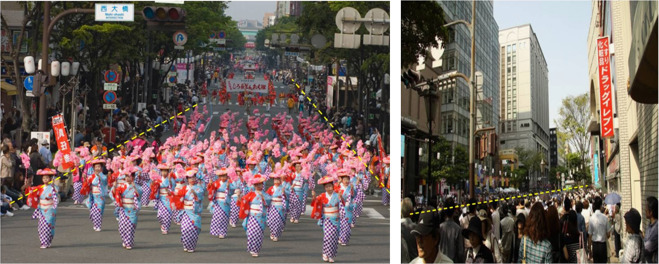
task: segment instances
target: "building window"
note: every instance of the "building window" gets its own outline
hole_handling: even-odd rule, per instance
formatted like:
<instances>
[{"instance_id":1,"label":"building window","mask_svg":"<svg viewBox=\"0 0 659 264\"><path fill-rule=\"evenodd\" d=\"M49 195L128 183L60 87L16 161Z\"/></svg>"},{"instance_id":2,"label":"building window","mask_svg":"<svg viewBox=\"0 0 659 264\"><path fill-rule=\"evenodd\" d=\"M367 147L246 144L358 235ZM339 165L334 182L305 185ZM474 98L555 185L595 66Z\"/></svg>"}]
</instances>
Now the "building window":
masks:
<instances>
[{"instance_id":1,"label":"building window","mask_svg":"<svg viewBox=\"0 0 659 264\"><path fill-rule=\"evenodd\" d=\"M513 44L512 47L512 51L513 53L516 52L516 44Z\"/></svg>"}]
</instances>

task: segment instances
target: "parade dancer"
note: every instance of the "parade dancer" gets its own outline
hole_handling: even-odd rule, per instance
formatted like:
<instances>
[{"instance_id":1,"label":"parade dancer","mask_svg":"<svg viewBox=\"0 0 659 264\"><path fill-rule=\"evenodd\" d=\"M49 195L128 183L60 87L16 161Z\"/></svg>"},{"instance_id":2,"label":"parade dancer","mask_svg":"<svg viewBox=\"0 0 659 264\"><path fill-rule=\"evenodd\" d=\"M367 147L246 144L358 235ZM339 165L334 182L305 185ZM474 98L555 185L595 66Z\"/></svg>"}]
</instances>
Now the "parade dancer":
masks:
<instances>
[{"instance_id":1,"label":"parade dancer","mask_svg":"<svg viewBox=\"0 0 659 264\"><path fill-rule=\"evenodd\" d=\"M77 168L73 178L73 185L74 189L73 196L74 204L82 204L84 197L80 192L82 188L83 184L82 180L84 176L86 176L88 170L91 165L87 164L90 154L88 148L84 146L76 148L76 152L78 152L80 159L80 163L78 168Z\"/></svg>"},{"instance_id":2,"label":"parade dancer","mask_svg":"<svg viewBox=\"0 0 659 264\"><path fill-rule=\"evenodd\" d=\"M185 176L178 177L178 175L177 174L174 180L175 180L174 193L176 193L184 187L186 186L184 181L186 181ZM175 164L177 170L183 170L183 172L181 173L186 173L183 169L183 166L185 166L185 162L179 158L178 158L174 160L174 164ZM173 218L174 222L178 225L180 225L180 222L178 216L180 212L179 209L172 207L174 210L173 214ZM171 202L171 198L170 196L170 200Z\"/></svg>"},{"instance_id":3,"label":"parade dancer","mask_svg":"<svg viewBox=\"0 0 659 264\"><path fill-rule=\"evenodd\" d=\"M226 238L231 206L230 183L228 180L226 167L219 170L215 170L215 174L220 178L208 185L208 196L210 202L208 208L212 216L210 227L210 233L212 236L216 236L222 239Z\"/></svg>"},{"instance_id":4,"label":"parade dancer","mask_svg":"<svg viewBox=\"0 0 659 264\"><path fill-rule=\"evenodd\" d=\"M234 173L232 174L237 174L237 178L236 176L234 181L232 176L231 188L233 192L230 203L231 208L230 211L230 218L229 223L232 228L235 228L239 218L239 205L237 204L242 193L242 188L243 190L244 185L241 179L242 178L242 174L240 169L235 169L234 167L230 167L228 172L229 174Z\"/></svg>"},{"instance_id":5,"label":"parade dancer","mask_svg":"<svg viewBox=\"0 0 659 264\"><path fill-rule=\"evenodd\" d=\"M304 186L304 179L302 175L302 167L300 159L297 159L293 162L295 167L295 177L292 183L291 202L291 217L290 221L295 224L299 223L299 219L306 206L303 195L305 191Z\"/></svg>"},{"instance_id":6,"label":"parade dancer","mask_svg":"<svg viewBox=\"0 0 659 264\"><path fill-rule=\"evenodd\" d=\"M122 246L129 251L134 245L134 237L137 221L137 214L139 210L139 206L140 200L138 191L135 187L134 182L134 174L139 172L135 167L130 167L120 173L125 177L125 182L118 185L114 190L113 195L115 199L115 204L118 210L116 210L119 220L118 227L122 242Z\"/></svg>"},{"instance_id":7,"label":"parade dancer","mask_svg":"<svg viewBox=\"0 0 659 264\"><path fill-rule=\"evenodd\" d=\"M55 225L57 208L59 201L58 193L60 189L55 185L53 185L51 180L54 175L56 175L56 171L49 168L37 171L37 177L41 176L44 184L40 186L35 186L30 188L27 203L31 207L36 209L31 217L34 219L38 219L38 232L42 250L51 246L55 231Z\"/></svg>"},{"instance_id":8,"label":"parade dancer","mask_svg":"<svg viewBox=\"0 0 659 264\"><path fill-rule=\"evenodd\" d=\"M165 164L159 164L157 168L160 172L161 177L152 181L150 199L155 201L154 207L157 212L157 217L160 224L162 235L168 234L169 229L172 221L173 211L170 202L170 198L175 184L174 180L170 176L171 167Z\"/></svg>"},{"instance_id":9,"label":"parade dancer","mask_svg":"<svg viewBox=\"0 0 659 264\"><path fill-rule=\"evenodd\" d=\"M365 196L363 184L364 184L364 179L365 175L363 171L359 170L355 167L352 167L352 174L355 176L350 179L352 184L356 190L356 197L354 197L354 206L355 206L352 220L351 227L354 227L356 222L356 218L360 217L363 207L363 203ZM362 168L358 162L356 166Z\"/></svg>"},{"instance_id":10,"label":"parade dancer","mask_svg":"<svg viewBox=\"0 0 659 264\"><path fill-rule=\"evenodd\" d=\"M151 183L151 179L149 175L150 171L155 167L152 161L153 158L155 158L155 154L153 152L153 147L148 147L150 148L145 149L142 155L142 160L141 173L137 176L141 177L141 179L139 187L141 192L141 206L143 207L149 205L151 195L151 191L150 187Z\"/></svg>"},{"instance_id":11,"label":"parade dancer","mask_svg":"<svg viewBox=\"0 0 659 264\"><path fill-rule=\"evenodd\" d=\"M185 252L194 253L201 229L201 208L197 202L203 197L198 197L193 188L196 184L197 179L195 170L189 169L185 171L181 170L177 171L177 179L182 179L187 176L188 185L184 185L182 188L175 192L173 201L172 202L172 207L176 207L179 211L176 217L181 226L181 241Z\"/></svg>"},{"instance_id":12,"label":"parade dancer","mask_svg":"<svg viewBox=\"0 0 659 264\"><path fill-rule=\"evenodd\" d=\"M353 219L354 202L354 198L356 195L355 187L350 183L350 171L347 169L342 169L338 171L338 175L340 179L340 183L335 186L335 192L341 196L341 200L344 201L340 206L340 222L339 245L346 246L350 240L352 223Z\"/></svg>"},{"instance_id":13,"label":"parade dancer","mask_svg":"<svg viewBox=\"0 0 659 264\"><path fill-rule=\"evenodd\" d=\"M385 185L384 187L384 183L388 181L389 175L389 157L385 157L383 158L384 168L383 172L384 171L382 175L381 184L380 186L382 191L382 203L385 207L389 205L390 195L387 189Z\"/></svg>"},{"instance_id":14,"label":"parade dancer","mask_svg":"<svg viewBox=\"0 0 659 264\"><path fill-rule=\"evenodd\" d=\"M249 175L245 181L254 186L254 191L250 192L243 197L240 202L240 218L245 219L243 222L243 227L246 232L247 238L247 249L253 257L258 257L262 244L266 218L265 210L269 207L271 198L268 194L263 192L263 183L265 179L261 174Z\"/></svg>"},{"instance_id":15,"label":"parade dancer","mask_svg":"<svg viewBox=\"0 0 659 264\"><path fill-rule=\"evenodd\" d=\"M267 220L267 224L271 232L270 239L276 242L279 238L283 232L285 223L285 208L284 203L286 199L286 194L288 190L282 185L281 174L279 171L270 175L270 178L274 178L274 185L267 190L267 194L271 196L272 200L270 208L268 209Z\"/></svg>"},{"instance_id":16,"label":"parade dancer","mask_svg":"<svg viewBox=\"0 0 659 264\"><path fill-rule=\"evenodd\" d=\"M329 176L325 176L319 180L317 184L324 185L325 191L327 191L315 197L315 191L312 190L312 196L314 196L312 203L312 213L311 217L314 219L319 219L318 225L323 226L323 241L322 260L328 262L333 263L337 253L339 234L339 208L341 201L340 196L334 192L334 182L336 181L335 177Z\"/></svg>"},{"instance_id":17,"label":"parade dancer","mask_svg":"<svg viewBox=\"0 0 659 264\"><path fill-rule=\"evenodd\" d=\"M90 209L90 218L93 224L93 229L97 232L101 231L104 210L105 208L105 196L107 192L107 179L106 175L102 173L105 161L102 159L94 159L91 163L95 172L88 177L83 178L83 186L80 192L84 195L89 194L89 197L84 201L86 206Z\"/></svg>"}]
</instances>

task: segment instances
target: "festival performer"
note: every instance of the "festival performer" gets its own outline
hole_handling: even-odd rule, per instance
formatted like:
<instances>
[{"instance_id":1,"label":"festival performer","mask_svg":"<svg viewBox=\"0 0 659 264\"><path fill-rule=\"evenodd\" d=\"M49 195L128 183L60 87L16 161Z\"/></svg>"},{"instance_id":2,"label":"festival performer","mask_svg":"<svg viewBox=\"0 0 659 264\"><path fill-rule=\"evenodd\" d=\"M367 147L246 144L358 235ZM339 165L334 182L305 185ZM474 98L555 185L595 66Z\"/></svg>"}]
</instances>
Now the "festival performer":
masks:
<instances>
[{"instance_id":1,"label":"festival performer","mask_svg":"<svg viewBox=\"0 0 659 264\"><path fill-rule=\"evenodd\" d=\"M384 206L388 206L389 204L390 195L387 189L384 185L385 182L388 182L389 176L389 158L388 156L383 158L384 167L382 177L381 185L380 185L382 192L382 203Z\"/></svg>"},{"instance_id":2,"label":"festival performer","mask_svg":"<svg viewBox=\"0 0 659 264\"><path fill-rule=\"evenodd\" d=\"M107 188L107 176L102 172L105 161L102 159L94 159L91 163L95 172L89 176L83 178L83 186L81 190L81 194L85 195L89 194L89 196L84 202L86 206L90 209L90 218L93 224L93 229L97 232L101 231L103 216L105 205L105 195L108 193Z\"/></svg>"},{"instance_id":3,"label":"festival performer","mask_svg":"<svg viewBox=\"0 0 659 264\"><path fill-rule=\"evenodd\" d=\"M175 182L170 175L171 167L166 164L162 163L157 166L160 174L160 178L152 177L150 200L155 200L154 208L157 212L157 217L160 223L161 231L163 235L168 234L172 219L173 214L173 210L170 203L170 198L174 188Z\"/></svg>"},{"instance_id":4,"label":"festival performer","mask_svg":"<svg viewBox=\"0 0 659 264\"><path fill-rule=\"evenodd\" d=\"M210 227L210 233L212 236L216 236L223 240L226 237L230 214L230 205L232 198L230 194L231 189L227 174L227 168L223 168L214 171L219 178L219 179L209 184L207 188L208 190L209 204L208 208L212 216Z\"/></svg>"},{"instance_id":5,"label":"festival performer","mask_svg":"<svg viewBox=\"0 0 659 264\"><path fill-rule=\"evenodd\" d=\"M88 148L84 146L80 147L76 148L76 152L77 152L80 158L79 165L83 167L78 167L75 172L73 178L73 185L74 189L73 196L74 204L81 204L84 198L84 197L80 192L82 188L83 184L82 180L84 176L86 176L88 170L91 165L86 163L90 158L90 153Z\"/></svg>"},{"instance_id":6,"label":"festival performer","mask_svg":"<svg viewBox=\"0 0 659 264\"><path fill-rule=\"evenodd\" d=\"M351 182L355 188L357 192L354 202L355 207L354 212L353 220L350 227L354 227L356 222L356 218L359 218L362 212L363 208L363 202L365 198L365 191L367 187L365 180L367 176L362 168L363 168L359 162L356 167L352 167L352 174L356 176L351 178Z\"/></svg>"},{"instance_id":7,"label":"festival performer","mask_svg":"<svg viewBox=\"0 0 659 264\"><path fill-rule=\"evenodd\" d=\"M56 185L52 184L52 177L56 176L56 171L47 167L46 169L38 170L35 177L42 177L43 185L31 187L28 192L27 203L32 208L36 209L31 217L34 219L38 219L38 233L42 249L50 247L54 238L56 217L57 207L59 203L59 197L58 195L59 189Z\"/></svg>"},{"instance_id":8,"label":"festival performer","mask_svg":"<svg viewBox=\"0 0 659 264\"><path fill-rule=\"evenodd\" d=\"M235 228L239 218L239 211L240 209L238 203L241 197L242 192L244 185L241 179L242 177L242 170L233 166L228 169L229 176L233 176L232 174L236 175L236 177L231 177L232 179L231 185L230 187L233 192L230 203L231 208L230 213L230 218L229 223L232 228Z\"/></svg>"},{"instance_id":9,"label":"festival performer","mask_svg":"<svg viewBox=\"0 0 659 264\"><path fill-rule=\"evenodd\" d=\"M178 176L174 178L175 184L173 193L174 192L175 193L182 189L185 185L186 181L185 176L178 177ZM185 162L182 159L178 158L174 160L174 162L176 171L181 170L183 170L183 166L185 166ZM173 207L174 209L173 217L174 221L177 225L181 225L180 224L178 216L180 212L179 209L177 209ZM181 172L185 174L185 171ZM172 198L170 196L170 202Z\"/></svg>"},{"instance_id":10,"label":"festival performer","mask_svg":"<svg viewBox=\"0 0 659 264\"><path fill-rule=\"evenodd\" d=\"M301 159L296 158L293 162L295 169L295 177L292 183L292 188L293 192L291 192L291 217L290 221L295 224L299 223L299 219L306 206L305 203L307 202L304 200L305 186L305 180L302 174L302 170Z\"/></svg>"},{"instance_id":11,"label":"festival performer","mask_svg":"<svg viewBox=\"0 0 659 264\"><path fill-rule=\"evenodd\" d=\"M137 176L140 177L140 182L139 187L141 191L142 195L140 199L141 199L141 206L143 207L149 205L151 193L150 184L151 186L151 178L149 174L152 169L155 169L155 165L152 160L155 158L155 154L153 152L153 147L148 147L150 148L146 148L142 154L142 163L140 167L141 173Z\"/></svg>"},{"instance_id":12,"label":"festival performer","mask_svg":"<svg viewBox=\"0 0 659 264\"><path fill-rule=\"evenodd\" d=\"M196 171L189 169L185 171L179 169L176 174L177 179L183 179L187 177L188 184L182 187L174 193L174 197L171 203L173 207L177 208L179 211L176 217L181 226L181 241L185 252L194 253L201 229L201 208L197 202L203 197L198 197L193 188L196 184Z\"/></svg>"},{"instance_id":13,"label":"festival performer","mask_svg":"<svg viewBox=\"0 0 659 264\"><path fill-rule=\"evenodd\" d=\"M340 221L339 244L343 246L346 246L350 240L352 223L354 215L353 216L354 206L354 198L356 195L355 187L350 183L350 179L352 175L349 170L344 168L338 171L338 175L341 182L335 186L335 192L339 194L343 202L340 206Z\"/></svg>"},{"instance_id":14,"label":"festival performer","mask_svg":"<svg viewBox=\"0 0 659 264\"><path fill-rule=\"evenodd\" d=\"M263 192L263 183L265 179L262 175L258 174L252 175L254 176L248 174L245 180L247 183L254 186L254 190L245 195L240 202L240 218L245 219L243 222L243 227L246 232L247 238L247 249L253 257L258 257L262 244L266 218L265 210L270 206L271 198L268 194Z\"/></svg>"},{"instance_id":15,"label":"festival performer","mask_svg":"<svg viewBox=\"0 0 659 264\"><path fill-rule=\"evenodd\" d=\"M116 210L119 220L118 227L122 242L122 246L129 251L134 245L134 237L137 221L137 216L140 206L139 193L135 186L134 181L135 174L139 173L136 167L128 167L120 173L126 181L117 186L114 190L115 204L118 210Z\"/></svg>"},{"instance_id":16,"label":"festival performer","mask_svg":"<svg viewBox=\"0 0 659 264\"><path fill-rule=\"evenodd\" d=\"M334 183L336 180L335 176L329 176L329 175L319 179L318 184L323 185L326 192L316 196L315 191L312 190L312 196L314 196L311 206L312 206L312 219L319 219L318 225L323 226L323 243L322 260L328 262L333 263L337 253L339 234L339 207L342 201L340 196L334 192Z\"/></svg>"},{"instance_id":17,"label":"festival performer","mask_svg":"<svg viewBox=\"0 0 659 264\"><path fill-rule=\"evenodd\" d=\"M280 167L280 163L277 163L275 173L273 173L269 176L274 180L274 185L267 190L267 194L272 197L271 205L268 210L267 219L267 224L271 232L270 239L276 242L283 232L285 221L285 211L286 209L284 204L287 198L286 193L290 192L290 186L288 190L282 183L282 175Z\"/></svg>"}]
</instances>

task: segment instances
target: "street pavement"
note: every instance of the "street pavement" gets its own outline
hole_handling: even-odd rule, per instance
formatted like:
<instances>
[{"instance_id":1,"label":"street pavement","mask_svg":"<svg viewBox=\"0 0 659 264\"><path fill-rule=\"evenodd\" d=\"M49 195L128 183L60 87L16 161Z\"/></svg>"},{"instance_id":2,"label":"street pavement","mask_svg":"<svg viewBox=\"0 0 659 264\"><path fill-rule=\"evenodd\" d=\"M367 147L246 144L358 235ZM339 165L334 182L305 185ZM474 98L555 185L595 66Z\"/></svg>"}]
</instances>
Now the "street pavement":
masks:
<instances>
[{"instance_id":1,"label":"street pavement","mask_svg":"<svg viewBox=\"0 0 659 264\"><path fill-rule=\"evenodd\" d=\"M235 228L229 227L228 238L220 239L209 235L210 217L205 200L202 216L202 228L196 251L192 253L183 252L180 240L180 227L173 223L168 235L161 235L155 210L151 207L142 208L139 214L135 239L135 245L131 251L122 248L116 219L113 214L114 206L108 203L105 209L103 221L103 228L101 232L95 232L89 219L89 210L81 205L75 205L69 201L61 203L57 209L56 231L52 247L48 249L40 249L37 231L37 221L30 218L33 210L15 211L15 217L2 217L1 222L1 240L0 263L27 262L60 262L75 263L98 262L144 263L149 262L197 262L302 263L321 262L323 228L317 225L317 221L310 218L310 196L307 201L307 212L301 218L298 224L286 223L285 231L277 243L269 240L270 230L266 227L262 249L258 258L252 258L246 249L246 235L240 224ZM389 226L390 220L389 207L382 206L379 197L367 196L363 215L358 219L348 246L339 246L336 261L358 263L389 263ZM320 194L322 187L317 185L316 192Z\"/></svg>"},{"instance_id":2,"label":"street pavement","mask_svg":"<svg viewBox=\"0 0 659 264\"><path fill-rule=\"evenodd\" d=\"M318 226L316 221L309 217L311 209L309 205L311 197L307 198L307 212L301 217L299 225L287 222L284 233L277 243L269 240L269 228L265 229L263 246L258 258L252 258L246 249L246 235L240 224L235 228L229 228L228 239L221 239L209 235L210 218L206 200L202 217L202 229L195 253L186 253L182 251L179 226L173 224L168 235L161 235L155 210L151 207L144 208L140 211L135 238L135 246L129 251L122 248L116 219L113 214L114 206L110 203L106 206L102 232L93 232L88 209L81 205L74 205L69 201L61 203L58 208L55 237L52 248L39 250L39 242L36 227L38 223L30 218L33 211L16 211L15 217L3 217L1 223L1 263L17 262L124 262L256 262L297 263L322 262L322 227ZM336 262L379 263L389 263L389 230L390 220L389 207L382 206L380 197L367 196L364 205L364 211L353 230L349 246L339 246ZM243 112L242 115L246 123L245 107L237 105L236 95L232 95L232 103L227 105L207 104L212 118L207 127L204 138L208 138L211 132L219 127L219 116L227 110ZM278 104L269 110L264 106L251 107L266 116L273 116L289 110L284 104ZM282 83L274 83L278 92L289 92L289 88ZM165 138L174 134L171 129L162 134ZM323 193L322 186L316 186L316 193ZM289 116L296 117L298 112L294 111ZM266 187L272 186L272 180L266 183Z\"/></svg>"}]
</instances>

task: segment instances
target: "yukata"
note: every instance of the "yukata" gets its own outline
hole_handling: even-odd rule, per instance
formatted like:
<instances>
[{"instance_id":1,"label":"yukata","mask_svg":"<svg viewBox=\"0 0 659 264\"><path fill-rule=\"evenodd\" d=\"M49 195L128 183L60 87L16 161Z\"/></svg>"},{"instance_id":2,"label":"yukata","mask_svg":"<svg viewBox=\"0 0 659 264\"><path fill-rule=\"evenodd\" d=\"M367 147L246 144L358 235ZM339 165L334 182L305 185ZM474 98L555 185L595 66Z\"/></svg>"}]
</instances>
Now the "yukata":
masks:
<instances>
[{"instance_id":1,"label":"yukata","mask_svg":"<svg viewBox=\"0 0 659 264\"><path fill-rule=\"evenodd\" d=\"M148 169L142 169L140 174L138 174L138 179L140 179L139 184L136 180L136 186L139 186L141 193L143 194L140 199L141 199L141 206L146 206L148 205L150 201L150 197L151 189L150 190L151 180L149 174L150 170ZM147 165L151 167L151 164Z\"/></svg>"},{"instance_id":2,"label":"yukata","mask_svg":"<svg viewBox=\"0 0 659 264\"><path fill-rule=\"evenodd\" d=\"M315 198L312 202L312 213L311 217L314 219L319 219L318 224L323 227L323 255L332 259L336 256L338 247L340 221L339 214L339 207L341 203L340 196L334 192L331 195L325 192Z\"/></svg>"},{"instance_id":3,"label":"yukata","mask_svg":"<svg viewBox=\"0 0 659 264\"><path fill-rule=\"evenodd\" d=\"M295 177L292 183L290 202L291 200L291 220L299 220L301 214L305 211L306 207L304 197L305 197L306 189L304 189L309 187L305 182L305 180L300 172L296 172Z\"/></svg>"},{"instance_id":4,"label":"yukata","mask_svg":"<svg viewBox=\"0 0 659 264\"><path fill-rule=\"evenodd\" d=\"M386 188L385 184L380 185L382 192L382 203L384 206L388 206L389 204L390 199L390 195L387 188ZM385 168L384 173L382 179L383 184L386 176L388 179L389 171L389 167Z\"/></svg>"},{"instance_id":5,"label":"yukata","mask_svg":"<svg viewBox=\"0 0 659 264\"><path fill-rule=\"evenodd\" d=\"M210 227L210 234L213 236L219 236L226 237L231 210L231 204L232 200L230 184L228 180L224 181L217 180L208 185L208 195L210 203L209 202L208 208L212 216Z\"/></svg>"},{"instance_id":6,"label":"yukata","mask_svg":"<svg viewBox=\"0 0 659 264\"><path fill-rule=\"evenodd\" d=\"M84 201L86 206L90 209L90 218L92 222L94 229L101 229L103 217L105 206L105 197L108 192L107 189L107 176L102 173L97 174L92 174L87 180L85 186L83 186L82 193L84 194L89 193L89 197Z\"/></svg>"},{"instance_id":7,"label":"yukata","mask_svg":"<svg viewBox=\"0 0 659 264\"><path fill-rule=\"evenodd\" d=\"M350 181L356 190L356 195L354 198L354 213L353 211L354 216L352 219L353 226L356 222L356 218L358 218L361 214L363 207L363 203L365 196L363 185L364 183L364 173L360 172L359 172L354 176L356 177L352 177Z\"/></svg>"},{"instance_id":8,"label":"yukata","mask_svg":"<svg viewBox=\"0 0 659 264\"><path fill-rule=\"evenodd\" d=\"M339 212L340 222L339 242L342 244L348 244L351 234L351 225L353 221L354 215L353 213L354 209L354 199L356 195L355 186L349 183L346 187L340 182L335 188L335 192L339 194L344 202L340 204Z\"/></svg>"},{"instance_id":9,"label":"yukata","mask_svg":"<svg viewBox=\"0 0 659 264\"><path fill-rule=\"evenodd\" d=\"M281 185L277 186L276 185L268 188L267 194L271 196L272 201L267 213L267 224L270 229L271 233L271 238L279 238L283 232L286 218L285 213L285 205L286 195L287 191L285 186Z\"/></svg>"},{"instance_id":10,"label":"yukata","mask_svg":"<svg viewBox=\"0 0 659 264\"><path fill-rule=\"evenodd\" d=\"M205 166L203 163L198 166L198 171L196 175L198 184L199 183L203 183L205 185L210 184L208 183L212 182L209 174L204 172L205 170Z\"/></svg>"},{"instance_id":11,"label":"yukata","mask_svg":"<svg viewBox=\"0 0 659 264\"><path fill-rule=\"evenodd\" d=\"M30 188L27 203L29 206L36 209L32 215L32 219L38 219L38 231L41 247L50 247L55 233L55 227L57 207L59 203L59 195L58 197L59 188L53 185L45 184L42 186L38 186Z\"/></svg>"},{"instance_id":12,"label":"yukata","mask_svg":"<svg viewBox=\"0 0 659 264\"><path fill-rule=\"evenodd\" d=\"M269 179L269 176L272 171L272 170L267 161L267 156L264 156L264 157L260 163L258 165L258 169L259 169L261 174L265 177L266 181Z\"/></svg>"},{"instance_id":13,"label":"yukata","mask_svg":"<svg viewBox=\"0 0 659 264\"><path fill-rule=\"evenodd\" d=\"M119 220L118 227L122 242L125 247L133 247L134 243L134 237L137 221L137 216L140 206L140 202L139 193L134 184L126 183L119 184L114 191L115 203Z\"/></svg>"},{"instance_id":14,"label":"yukata","mask_svg":"<svg viewBox=\"0 0 659 264\"><path fill-rule=\"evenodd\" d=\"M177 221L181 224L181 240L184 250L195 250L198 239L201 229L201 213L202 209L198 202L200 199L194 189L186 185L176 192L174 201L172 201L173 207L175 207L179 210L176 216Z\"/></svg>"},{"instance_id":15,"label":"yukata","mask_svg":"<svg viewBox=\"0 0 659 264\"><path fill-rule=\"evenodd\" d=\"M238 190L242 190L244 185L242 181L240 180L236 180L238 181L230 181L230 193L232 193L231 197L230 206L230 211L229 224L233 227L235 227L238 221L239 217L239 207L237 203L238 203L238 194L236 193Z\"/></svg>"},{"instance_id":16,"label":"yukata","mask_svg":"<svg viewBox=\"0 0 659 264\"><path fill-rule=\"evenodd\" d=\"M83 185L82 177L87 175L86 172L90 169L91 165L92 164L87 164L85 160L81 159L80 161L80 165L83 166L83 169L77 169L73 178L73 190L74 188L73 195L73 200L78 203L82 203L84 198L85 197L81 194L81 190Z\"/></svg>"},{"instance_id":17,"label":"yukata","mask_svg":"<svg viewBox=\"0 0 659 264\"><path fill-rule=\"evenodd\" d=\"M154 208L157 212L157 217L159 221L161 227L161 231L168 232L172 221L173 213L173 209L170 203L170 195L173 191L175 184L174 180L170 178L163 178L160 180L152 182L151 189L150 199L155 200Z\"/></svg>"},{"instance_id":18,"label":"yukata","mask_svg":"<svg viewBox=\"0 0 659 264\"><path fill-rule=\"evenodd\" d=\"M266 219L266 209L270 206L271 198L267 193L254 191L244 196L240 202L240 218L245 219L242 224L247 236L247 251L251 253L259 253L262 245Z\"/></svg>"},{"instance_id":19,"label":"yukata","mask_svg":"<svg viewBox=\"0 0 659 264\"><path fill-rule=\"evenodd\" d=\"M182 189L187 186L184 182L184 180L182 179L176 179L173 193L177 193L178 192ZM177 207L172 206L173 210L173 218L174 222L178 225L180 225L179 217L177 217L180 213L182 209L180 209ZM170 204L174 202L175 201L170 200Z\"/></svg>"}]
</instances>

